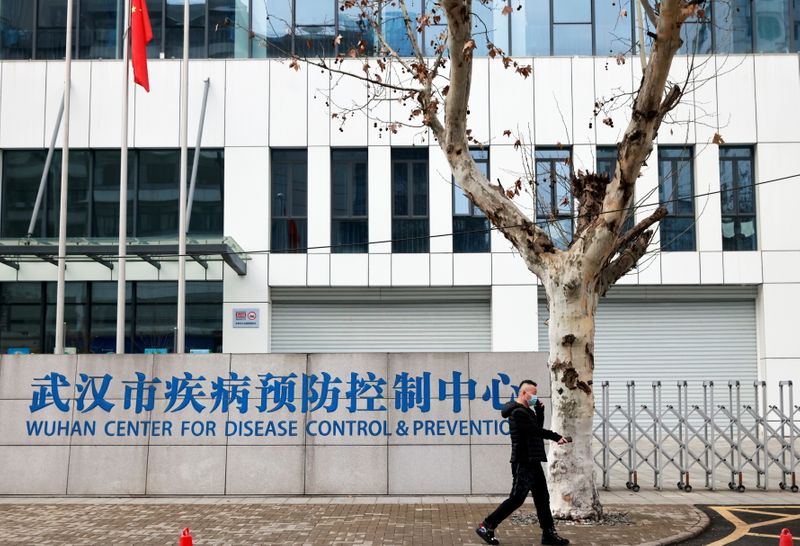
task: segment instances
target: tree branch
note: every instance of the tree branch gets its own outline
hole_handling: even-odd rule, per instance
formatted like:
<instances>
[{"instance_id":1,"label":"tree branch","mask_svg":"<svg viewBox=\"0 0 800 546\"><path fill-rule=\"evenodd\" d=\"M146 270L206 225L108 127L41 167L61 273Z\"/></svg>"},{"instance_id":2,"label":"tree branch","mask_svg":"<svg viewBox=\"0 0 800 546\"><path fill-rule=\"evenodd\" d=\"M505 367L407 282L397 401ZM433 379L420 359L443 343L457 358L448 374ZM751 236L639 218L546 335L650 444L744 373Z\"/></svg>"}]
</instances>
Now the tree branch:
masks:
<instances>
[{"instance_id":1,"label":"tree branch","mask_svg":"<svg viewBox=\"0 0 800 546\"><path fill-rule=\"evenodd\" d=\"M647 248L655 231L648 230L641 233L613 260L604 268L599 277L597 288L597 292L601 297L605 295L610 287L618 280L637 265L639 259L647 252Z\"/></svg>"},{"instance_id":2,"label":"tree branch","mask_svg":"<svg viewBox=\"0 0 800 546\"><path fill-rule=\"evenodd\" d=\"M653 8L648 0L640 0L641 4L643 7L648 18L653 25L653 26L657 26L657 17L655 12Z\"/></svg>"},{"instance_id":3,"label":"tree branch","mask_svg":"<svg viewBox=\"0 0 800 546\"><path fill-rule=\"evenodd\" d=\"M626 247L630 244L630 242L637 238L652 225L666 217L667 213L667 208L660 206L648 217L637 224L619 238L616 247L616 251Z\"/></svg>"}]
</instances>

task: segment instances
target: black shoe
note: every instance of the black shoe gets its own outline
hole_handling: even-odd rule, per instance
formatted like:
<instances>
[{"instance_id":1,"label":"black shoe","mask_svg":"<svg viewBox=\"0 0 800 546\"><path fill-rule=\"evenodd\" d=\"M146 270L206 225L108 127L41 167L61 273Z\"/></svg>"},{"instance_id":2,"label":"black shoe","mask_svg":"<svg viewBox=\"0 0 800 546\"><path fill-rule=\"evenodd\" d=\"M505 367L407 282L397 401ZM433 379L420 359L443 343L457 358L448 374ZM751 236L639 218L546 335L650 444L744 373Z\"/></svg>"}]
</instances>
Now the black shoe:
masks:
<instances>
[{"instance_id":1,"label":"black shoe","mask_svg":"<svg viewBox=\"0 0 800 546\"><path fill-rule=\"evenodd\" d=\"M551 529L543 531L542 539L541 544L546 545L566 545L571 542L567 539L559 536L554 528Z\"/></svg>"},{"instance_id":2,"label":"black shoe","mask_svg":"<svg viewBox=\"0 0 800 546\"><path fill-rule=\"evenodd\" d=\"M481 523L475 530L476 534L484 540L487 544L494 545L499 545L500 543L498 539L494 535L494 531L486 526L485 523Z\"/></svg>"}]
</instances>

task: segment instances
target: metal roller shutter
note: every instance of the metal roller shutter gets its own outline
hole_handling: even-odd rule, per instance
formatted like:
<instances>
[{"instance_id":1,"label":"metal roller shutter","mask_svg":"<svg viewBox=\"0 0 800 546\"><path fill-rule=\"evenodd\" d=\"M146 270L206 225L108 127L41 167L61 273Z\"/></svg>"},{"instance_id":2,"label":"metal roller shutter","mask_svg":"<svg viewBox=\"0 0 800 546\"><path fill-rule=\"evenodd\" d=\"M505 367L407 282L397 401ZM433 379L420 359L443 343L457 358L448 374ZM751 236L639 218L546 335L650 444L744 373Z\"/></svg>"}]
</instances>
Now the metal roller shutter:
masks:
<instances>
[{"instance_id":1,"label":"metal roller shutter","mask_svg":"<svg viewBox=\"0 0 800 546\"><path fill-rule=\"evenodd\" d=\"M637 402L646 403L652 399L651 382L657 380L662 382L664 402L673 397L679 380L687 380L691 398L696 401L702 392L702 381L714 380L717 399L726 392L728 380L739 380L742 385L742 401L751 400L753 396L753 383L757 378L755 287L634 287L620 286L613 289L601 302L598 310L595 346L595 385L604 380L611 382L613 399L625 399L625 383L631 380L636 382ZM548 316L543 292L540 288L539 301L539 348L545 352L549 347L547 326L543 323Z\"/></svg>"},{"instance_id":2,"label":"metal roller shutter","mask_svg":"<svg viewBox=\"0 0 800 546\"><path fill-rule=\"evenodd\" d=\"M473 288L359 288L355 289L275 288L271 289L271 339L273 352L347 352L490 351L491 347L490 291L488 287Z\"/></svg>"}]
</instances>

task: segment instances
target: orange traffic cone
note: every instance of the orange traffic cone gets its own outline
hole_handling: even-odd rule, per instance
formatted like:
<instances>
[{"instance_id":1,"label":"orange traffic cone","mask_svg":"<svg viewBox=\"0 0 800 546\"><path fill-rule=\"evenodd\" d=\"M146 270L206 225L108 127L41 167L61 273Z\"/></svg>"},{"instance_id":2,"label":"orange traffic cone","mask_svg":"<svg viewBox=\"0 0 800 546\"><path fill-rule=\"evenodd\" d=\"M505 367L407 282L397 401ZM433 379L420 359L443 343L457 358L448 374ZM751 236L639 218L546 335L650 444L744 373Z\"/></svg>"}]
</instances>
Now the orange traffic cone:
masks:
<instances>
[{"instance_id":1,"label":"orange traffic cone","mask_svg":"<svg viewBox=\"0 0 800 546\"><path fill-rule=\"evenodd\" d=\"M784 528L781 533L780 538L779 546L793 546L793 538L788 528Z\"/></svg>"},{"instance_id":2,"label":"orange traffic cone","mask_svg":"<svg viewBox=\"0 0 800 546\"><path fill-rule=\"evenodd\" d=\"M181 536L179 540L179 546L193 546L193 540L189 528L184 528L182 532Z\"/></svg>"}]
</instances>

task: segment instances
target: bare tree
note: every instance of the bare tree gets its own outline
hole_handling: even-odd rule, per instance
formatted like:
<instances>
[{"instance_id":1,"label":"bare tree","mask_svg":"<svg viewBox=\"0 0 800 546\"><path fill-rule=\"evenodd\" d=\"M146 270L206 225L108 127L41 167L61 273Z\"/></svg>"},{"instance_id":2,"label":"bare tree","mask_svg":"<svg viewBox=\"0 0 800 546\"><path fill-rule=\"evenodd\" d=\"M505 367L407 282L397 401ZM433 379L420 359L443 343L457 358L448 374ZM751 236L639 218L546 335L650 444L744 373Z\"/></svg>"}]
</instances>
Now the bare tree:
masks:
<instances>
[{"instance_id":1,"label":"bare tree","mask_svg":"<svg viewBox=\"0 0 800 546\"><path fill-rule=\"evenodd\" d=\"M592 443L595 316L599 300L615 282L632 269L646 253L653 234L653 226L667 214L662 206L625 233L622 227L626 216L631 213L635 184L663 120L682 98L682 86L667 83L671 64L681 44L680 27L690 17L703 17L703 0L662 0L652 5L648 0L640 0L650 25L651 49L640 85L631 102L631 120L617 148L617 160L614 175L579 172L570 180L572 194L578 203L576 229L563 249L513 201L522 185L506 189L484 177L470 154L470 144L477 144L467 125L473 56L483 24L473 12L471 0L437 0L427 12L411 14L406 4L412 0L340 0L340 10L356 10L363 25L372 28L379 43L344 43L340 34L332 44L340 50L336 57L291 56L290 67L297 71L302 63L366 82L368 93L365 109L375 108L388 99L410 104L408 118L388 120L384 128L390 132L408 124L429 129L448 160L454 180L516 249L531 272L539 278L547 294L549 313L550 366L552 390L552 429L573 437L575 443L552 447L549 471L554 515L572 519L597 518L602 511L594 480ZM402 55L387 38L380 20L389 8L404 29L412 55ZM487 55L527 79L533 69L516 61L490 42ZM331 115L344 121L358 109L343 108ZM502 13L508 15L513 8L503 3ZM424 31L429 38L422 45L419 35ZM361 63L360 71L351 68L354 61ZM536 192L535 179L531 177L532 192ZM488 7L494 0L479 0Z\"/></svg>"}]
</instances>

